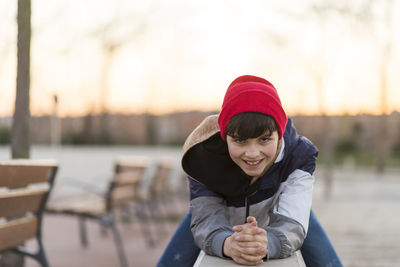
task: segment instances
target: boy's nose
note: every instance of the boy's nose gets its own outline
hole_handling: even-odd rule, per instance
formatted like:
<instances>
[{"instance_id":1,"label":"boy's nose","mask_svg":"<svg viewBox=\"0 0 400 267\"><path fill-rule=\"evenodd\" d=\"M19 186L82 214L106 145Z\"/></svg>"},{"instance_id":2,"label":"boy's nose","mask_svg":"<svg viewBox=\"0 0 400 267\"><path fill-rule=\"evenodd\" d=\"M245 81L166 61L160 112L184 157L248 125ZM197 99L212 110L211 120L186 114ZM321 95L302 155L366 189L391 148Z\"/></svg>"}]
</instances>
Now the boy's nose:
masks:
<instances>
[{"instance_id":1,"label":"boy's nose","mask_svg":"<svg viewBox=\"0 0 400 267\"><path fill-rule=\"evenodd\" d=\"M245 153L245 156L251 159L252 158L256 158L258 157L260 153L258 149L254 146L249 146Z\"/></svg>"}]
</instances>

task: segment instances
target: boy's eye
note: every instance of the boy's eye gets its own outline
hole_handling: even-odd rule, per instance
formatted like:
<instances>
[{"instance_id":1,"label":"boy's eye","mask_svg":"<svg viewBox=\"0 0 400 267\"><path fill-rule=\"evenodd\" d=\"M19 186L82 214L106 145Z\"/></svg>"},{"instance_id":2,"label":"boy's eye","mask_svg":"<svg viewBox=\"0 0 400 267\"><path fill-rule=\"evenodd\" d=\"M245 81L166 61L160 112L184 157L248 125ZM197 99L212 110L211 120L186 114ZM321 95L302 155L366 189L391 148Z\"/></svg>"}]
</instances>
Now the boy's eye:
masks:
<instances>
[{"instance_id":1,"label":"boy's eye","mask_svg":"<svg viewBox=\"0 0 400 267\"><path fill-rule=\"evenodd\" d=\"M247 141L244 139L234 139L234 143L235 142L239 144L243 144Z\"/></svg>"},{"instance_id":2,"label":"boy's eye","mask_svg":"<svg viewBox=\"0 0 400 267\"><path fill-rule=\"evenodd\" d=\"M260 140L262 142L268 142L270 139L270 137L264 136L265 137L261 137Z\"/></svg>"}]
</instances>

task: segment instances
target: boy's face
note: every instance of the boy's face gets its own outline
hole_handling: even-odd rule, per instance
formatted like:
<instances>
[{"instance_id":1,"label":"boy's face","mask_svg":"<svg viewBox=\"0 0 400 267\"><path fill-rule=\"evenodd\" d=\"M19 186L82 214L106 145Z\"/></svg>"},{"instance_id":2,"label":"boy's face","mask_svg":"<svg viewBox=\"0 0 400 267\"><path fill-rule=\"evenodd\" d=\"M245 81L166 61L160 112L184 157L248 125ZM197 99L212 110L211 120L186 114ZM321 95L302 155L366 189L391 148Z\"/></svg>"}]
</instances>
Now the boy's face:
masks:
<instances>
[{"instance_id":1,"label":"boy's face","mask_svg":"<svg viewBox=\"0 0 400 267\"><path fill-rule=\"evenodd\" d=\"M266 135L262 135L256 138L252 138L243 140L229 136L226 137L229 152L231 159L248 175L253 177L261 175L268 164L274 159L277 152L278 142L278 132L274 131L270 136Z\"/></svg>"}]
</instances>

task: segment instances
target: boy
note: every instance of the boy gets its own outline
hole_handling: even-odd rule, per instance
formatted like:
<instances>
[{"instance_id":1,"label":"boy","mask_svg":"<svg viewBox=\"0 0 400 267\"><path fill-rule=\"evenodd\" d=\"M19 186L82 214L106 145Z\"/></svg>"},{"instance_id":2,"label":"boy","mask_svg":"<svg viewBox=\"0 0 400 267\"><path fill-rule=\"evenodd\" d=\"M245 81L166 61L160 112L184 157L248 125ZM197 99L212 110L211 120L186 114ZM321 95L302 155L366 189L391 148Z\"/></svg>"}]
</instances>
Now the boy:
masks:
<instances>
[{"instance_id":1,"label":"boy","mask_svg":"<svg viewBox=\"0 0 400 267\"><path fill-rule=\"evenodd\" d=\"M182 162L182 167L189 177L191 197L190 210L190 228L196 245L208 254L226 258L232 258L236 263L247 265L256 265L267 259L288 257L303 245L308 228L314 179L312 174L315 169L315 163L318 152L314 145L304 137L298 136L291 121L287 119L276 90L272 84L266 80L255 76L245 75L234 80L227 90L219 116L209 116L193 131L184 144ZM179 242L185 247L179 247L184 255L176 254L178 250L172 252L170 244L157 266L190 266L196 252L196 248L186 231L188 218L185 218L171 243ZM323 238L316 247L323 247L331 252L321 260L312 256L310 262L307 262L308 255L303 255L309 267L314 262L331 262L332 266L342 266L328 240L322 230L314 232Z\"/></svg>"}]
</instances>

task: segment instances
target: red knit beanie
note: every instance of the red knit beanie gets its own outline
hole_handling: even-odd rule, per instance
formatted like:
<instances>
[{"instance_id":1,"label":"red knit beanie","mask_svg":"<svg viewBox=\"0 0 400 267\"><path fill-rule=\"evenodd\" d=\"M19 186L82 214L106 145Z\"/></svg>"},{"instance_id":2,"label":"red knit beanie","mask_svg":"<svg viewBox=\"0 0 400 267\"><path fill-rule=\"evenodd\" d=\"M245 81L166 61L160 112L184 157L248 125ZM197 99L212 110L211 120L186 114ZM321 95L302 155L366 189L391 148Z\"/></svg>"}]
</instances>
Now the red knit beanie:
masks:
<instances>
[{"instance_id":1,"label":"red knit beanie","mask_svg":"<svg viewBox=\"0 0 400 267\"><path fill-rule=\"evenodd\" d=\"M245 75L237 78L230 84L225 95L221 111L219 115L218 122L222 139L225 139L225 129L230 119L236 114L244 112L257 112L266 114L273 117L278 127L279 140L281 139L285 130L287 119L285 112L282 107L280 99L275 88L271 83L264 79L259 77L249 75Z\"/></svg>"}]
</instances>

